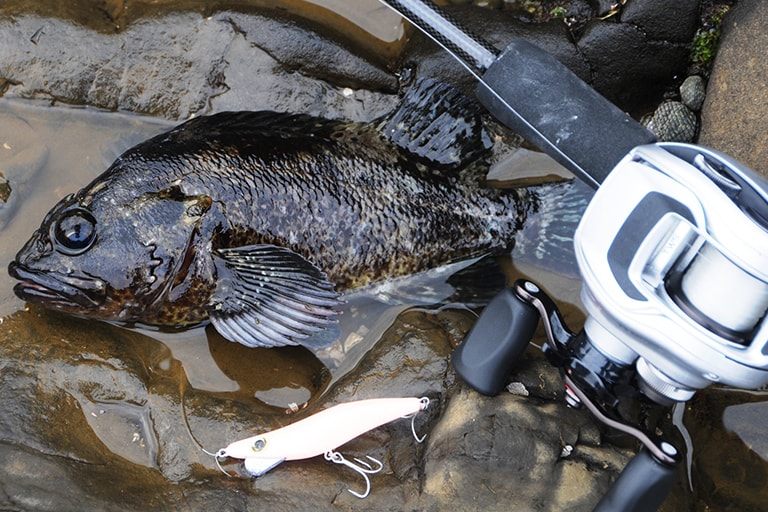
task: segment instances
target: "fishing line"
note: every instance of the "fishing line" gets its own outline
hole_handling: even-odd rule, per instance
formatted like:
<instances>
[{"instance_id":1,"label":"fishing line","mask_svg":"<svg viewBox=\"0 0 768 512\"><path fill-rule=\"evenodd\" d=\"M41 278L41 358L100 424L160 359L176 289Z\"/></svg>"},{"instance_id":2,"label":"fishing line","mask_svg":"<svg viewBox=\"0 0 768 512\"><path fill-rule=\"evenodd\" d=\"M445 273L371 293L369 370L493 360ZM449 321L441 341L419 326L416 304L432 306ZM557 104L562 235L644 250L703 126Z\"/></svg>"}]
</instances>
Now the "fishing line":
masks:
<instances>
[{"instance_id":1,"label":"fishing line","mask_svg":"<svg viewBox=\"0 0 768 512\"><path fill-rule=\"evenodd\" d=\"M213 457L218 468L221 472L230 477L234 477L221 466L220 455L224 450L220 450L215 453L213 453L204 448L202 444L194 435L191 428L186 411L185 403L186 385L189 381L187 379L180 377L179 380L179 399L181 407L182 417L185 426L188 434L193 443L197 445L200 450L207 455Z\"/></svg>"}]
</instances>

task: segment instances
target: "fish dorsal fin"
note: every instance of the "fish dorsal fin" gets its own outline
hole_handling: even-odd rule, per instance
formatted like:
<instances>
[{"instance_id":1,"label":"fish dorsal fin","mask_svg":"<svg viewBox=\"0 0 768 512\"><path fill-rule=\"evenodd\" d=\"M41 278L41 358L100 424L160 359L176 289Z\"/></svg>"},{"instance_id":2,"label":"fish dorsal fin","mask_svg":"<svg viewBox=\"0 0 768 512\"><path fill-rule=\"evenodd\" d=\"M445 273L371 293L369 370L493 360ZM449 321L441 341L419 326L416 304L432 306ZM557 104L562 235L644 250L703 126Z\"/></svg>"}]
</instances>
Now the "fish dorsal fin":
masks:
<instances>
[{"instance_id":1,"label":"fish dorsal fin","mask_svg":"<svg viewBox=\"0 0 768 512\"><path fill-rule=\"evenodd\" d=\"M491 140L483 126L482 116L483 110L478 104L447 84L431 79L421 79L407 91L399 107L390 114L383 118L378 126L379 130L396 145L414 154L436 163L451 167L463 167L490 154Z\"/></svg>"},{"instance_id":2,"label":"fish dorsal fin","mask_svg":"<svg viewBox=\"0 0 768 512\"><path fill-rule=\"evenodd\" d=\"M322 271L302 256L286 248L269 245L251 245L251 246L214 250L214 260L218 276L216 289L209 303L209 314L212 323L219 333L227 339L252 347L272 347L301 344L306 339L336 324L337 307L341 305L340 295Z\"/></svg>"}]
</instances>

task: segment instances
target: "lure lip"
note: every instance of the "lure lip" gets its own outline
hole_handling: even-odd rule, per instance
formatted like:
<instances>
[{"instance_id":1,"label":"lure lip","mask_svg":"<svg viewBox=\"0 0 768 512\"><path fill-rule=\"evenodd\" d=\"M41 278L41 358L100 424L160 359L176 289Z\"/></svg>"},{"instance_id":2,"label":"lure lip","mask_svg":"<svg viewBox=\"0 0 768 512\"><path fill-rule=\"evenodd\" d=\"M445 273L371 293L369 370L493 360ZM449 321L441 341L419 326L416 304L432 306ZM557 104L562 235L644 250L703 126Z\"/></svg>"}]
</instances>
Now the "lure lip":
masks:
<instances>
[{"instance_id":1,"label":"lure lip","mask_svg":"<svg viewBox=\"0 0 768 512\"><path fill-rule=\"evenodd\" d=\"M271 458L249 457L243 460L245 469L251 476L258 477L268 472L281 463L285 461L285 458Z\"/></svg>"}]
</instances>

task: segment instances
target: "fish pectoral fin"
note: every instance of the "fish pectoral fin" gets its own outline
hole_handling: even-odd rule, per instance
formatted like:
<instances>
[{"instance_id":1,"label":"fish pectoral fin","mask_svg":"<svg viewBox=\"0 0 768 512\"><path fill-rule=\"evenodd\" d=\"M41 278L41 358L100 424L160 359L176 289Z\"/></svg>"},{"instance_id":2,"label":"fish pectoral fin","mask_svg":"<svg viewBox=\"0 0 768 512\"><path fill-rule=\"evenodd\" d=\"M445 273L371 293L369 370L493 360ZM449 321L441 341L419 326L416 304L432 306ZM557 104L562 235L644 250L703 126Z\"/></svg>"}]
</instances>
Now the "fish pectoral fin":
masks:
<instances>
[{"instance_id":1,"label":"fish pectoral fin","mask_svg":"<svg viewBox=\"0 0 768 512\"><path fill-rule=\"evenodd\" d=\"M218 276L216 289L209 303L209 315L212 323L219 333L227 339L252 347L273 347L305 344L324 337L315 335L337 324L338 308L343 302L324 272L302 256L286 248L270 245L253 245L243 247L214 250L214 261Z\"/></svg>"}]
</instances>

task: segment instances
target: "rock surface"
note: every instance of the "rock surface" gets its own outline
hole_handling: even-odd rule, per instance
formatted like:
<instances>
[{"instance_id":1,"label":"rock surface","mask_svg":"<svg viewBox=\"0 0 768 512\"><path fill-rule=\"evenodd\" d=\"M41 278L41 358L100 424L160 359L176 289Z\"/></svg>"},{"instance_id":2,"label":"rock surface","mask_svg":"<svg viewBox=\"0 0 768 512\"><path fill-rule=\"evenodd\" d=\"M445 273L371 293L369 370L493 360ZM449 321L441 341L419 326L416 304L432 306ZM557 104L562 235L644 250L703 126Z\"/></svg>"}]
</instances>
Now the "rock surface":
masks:
<instances>
[{"instance_id":1,"label":"rock surface","mask_svg":"<svg viewBox=\"0 0 768 512\"><path fill-rule=\"evenodd\" d=\"M687 64L689 45L697 26L698 0L684 0L674 4L674 15L670 15L668 2L629 2L624 14L603 20L593 17L582 26L570 28L559 18L541 24L521 23L512 14L478 9L471 6L455 6L448 11L476 33L481 34L498 48L504 48L512 37L521 37L531 41L545 49L610 100L629 112L641 112L649 106L658 104L661 93L673 78L683 72ZM462 84L466 89L474 90L474 83L468 73L453 62L451 57L420 34L415 34L411 42L412 53L410 57L417 65L417 73L439 77L446 81Z\"/></svg>"},{"instance_id":2,"label":"rock surface","mask_svg":"<svg viewBox=\"0 0 768 512\"><path fill-rule=\"evenodd\" d=\"M768 44L768 32L764 29L768 24L768 4L759 0L740 0L736 6L727 13L723 21L720 45L708 86L707 95L702 112L702 120L699 143L724 152L768 176L768 104L765 100L765 86L768 82L768 63L765 57L765 49Z\"/></svg>"},{"instance_id":3,"label":"rock surface","mask_svg":"<svg viewBox=\"0 0 768 512\"><path fill-rule=\"evenodd\" d=\"M184 119L199 112L237 108L261 109L276 105L333 117L354 118L382 113L364 90L397 92L396 69L384 69L381 58L376 62L361 57L362 52L352 52L336 39L305 28L283 15L222 11L208 17L194 11L135 18L116 33L104 33L67 20L11 11L15 15L0 21L0 92L8 96L35 98L157 115L172 119ZM550 52L607 97L628 111L640 111L650 103L657 103L665 85L685 68L689 42L696 26L695 6L699 0L677 1L674 29L654 21L661 6L629 7L626 16L607 20L591 19L575 33L559 18L540 24L523 23L513 14L469 6L454 6L450 12L501 49L511 37L525 37ZM473 90L472 78L449 55L419 33L412 31L411 45L398 60L415 64L418 76L435 76ZM343 96L352 89L359 90L358 109L341 108ZM296 98L296 90L308 91L309 97ZM305 77L309 75L322 80L309 83ZM114 15L122 10L116 7L108 11Z\"/></svg>"},{"instance_id":4,"label":"rock surface","mask_svg":"<svg viewBox=\"0 0 768 512\"><path fill-rule=\"evenodd\" d=\"M185 119L194 114L212 110L293 108L328 117L353 118L377 115L390 108L393 103L378 107L367 90L386 89L394 93L397 83L394 77L326 40L305 30L301 39L294 26L263 16L224 12L210 18L194 13L172 13L163 18L140 19L118 34L103 34L67 21L26 15L0 20L0 90L7 96L95 106L103 109L128 111L175 119ZM328 62L322 68L324 78L334 79L339 85L306 77L294 62ZM285 52L285 40L279 37L266 38L265 34L286 32L305 43ZM358 104L346 100L345 95L350 87L358 88ZM319 66L304 65L305 70L316 71ZM29 38L39 30L43 30L34 42ZM309 60L310 53L318 60Z\"/></svg>"}]
</instances>

